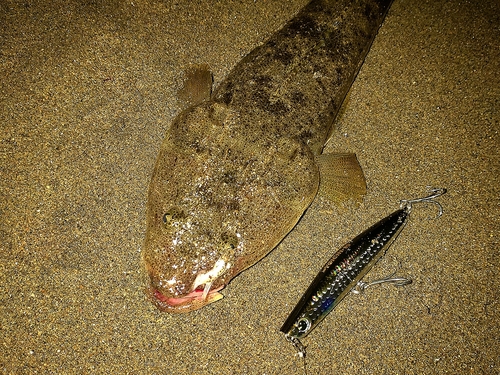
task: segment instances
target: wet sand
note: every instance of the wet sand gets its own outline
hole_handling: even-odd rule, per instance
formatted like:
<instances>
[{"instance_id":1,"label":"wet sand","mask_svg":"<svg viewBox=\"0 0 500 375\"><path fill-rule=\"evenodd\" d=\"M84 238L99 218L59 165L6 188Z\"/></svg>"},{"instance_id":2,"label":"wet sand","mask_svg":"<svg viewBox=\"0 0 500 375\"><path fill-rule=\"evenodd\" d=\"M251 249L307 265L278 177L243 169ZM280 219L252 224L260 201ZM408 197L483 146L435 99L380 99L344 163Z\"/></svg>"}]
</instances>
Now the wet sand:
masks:
<instances>
[{"instance_id":1,"label":"wet sand","mask_svg":"<svg viewBox=\"0 0 500 375\"><path fill-rule=\"evenodd\" d=\"M369 289L362 295L351 295L306 338L308 374L499 374L499 210L500 4L495 0L465 2L396 0L355 82L327 151L356 152L368 180L368 193L362 205L340 210L319 197L288 237L265 259L238 277L223 291L224 299L201 310L183 316L159 313L145 297L140 252L145 232L146 188L162 138L173 117L182 109L175 95L182 82L182 71L191 63L209 63L217 85L241 58L289 20L307 1L276 2L98 1L90 3L70 0L62 2L3 2L0 6L0 141L1 341L0 372L7 374L111 374L303 374L302 363L278 329L320 267L345 242L398 207L399 199L424 196L426 186L446 187L449 192L440 199L446 212L436 220L434 206L418 206L402 235L366 278L372 280L393 273L413 279L413 284L401 289L387 284Z\"/></svg>"}]
</instances>

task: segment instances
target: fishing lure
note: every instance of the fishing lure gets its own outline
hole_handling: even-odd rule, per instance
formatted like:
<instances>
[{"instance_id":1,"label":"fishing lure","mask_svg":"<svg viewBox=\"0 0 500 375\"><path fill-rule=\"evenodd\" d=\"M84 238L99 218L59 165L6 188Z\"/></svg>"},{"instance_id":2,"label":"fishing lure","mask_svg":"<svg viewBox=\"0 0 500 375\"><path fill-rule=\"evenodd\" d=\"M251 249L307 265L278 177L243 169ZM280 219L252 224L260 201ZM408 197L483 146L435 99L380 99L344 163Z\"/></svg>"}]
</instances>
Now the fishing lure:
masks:
<instances>
[{"instance_id":1,"label":"fishing lure","mask_svg":"<svg viewBox=\"0 0 500 375\"><path fill-rule=\"evenodd\" d=\"M432 194L427 197L409 200L402 200L399 209L378 222L360 234L337 251L321 270L310 285L280 329L297 349L300 356L305 357L305 347L299 340L311 332L341 301L350 291L357 288L358 292L371 285L386 282L391 282L401 285L409 284L411 280L400 278L389 278L378 280L368 284L360 281L363 277L374 265L387 250L397 237L407 223L413 203L424 202L436 204L439 210L438 217L442 215L443 210L441 205L433 199L446 193L446 189L442 189L431 189Z\"/></svg>"}]
</instances>

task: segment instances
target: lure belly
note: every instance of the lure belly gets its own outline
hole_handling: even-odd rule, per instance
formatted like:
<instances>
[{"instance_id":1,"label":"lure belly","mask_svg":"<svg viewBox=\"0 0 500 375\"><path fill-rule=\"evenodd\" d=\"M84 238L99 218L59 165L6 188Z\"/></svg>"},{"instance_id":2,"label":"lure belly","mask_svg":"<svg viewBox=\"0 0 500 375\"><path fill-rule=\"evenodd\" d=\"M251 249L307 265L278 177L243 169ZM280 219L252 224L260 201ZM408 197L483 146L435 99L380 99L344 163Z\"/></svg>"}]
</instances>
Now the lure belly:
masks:
<instances>
[{"instance_id":1,"label":"lure belly","mask_svg":"<svg viewBox=\"0 0 500 375\"><path fill-rule=\"evenodd\" d=\"M431 200L445 193L447 189L433 189L433 194L428 197L401 202L401 208L381 220L360 234L337 251L321 270L310 285L280 329L286 336L299 350L301 354L305 354L305 350L299 340L309 334L342 300L352 289L356 287L365 274L371 269L397 237L408 221L412 207L412 203L427 202L436 204L439 208L439 217L442 212L441 204ZM393 281L399 279L387 279Z\"/></svg>"}]
</instances>

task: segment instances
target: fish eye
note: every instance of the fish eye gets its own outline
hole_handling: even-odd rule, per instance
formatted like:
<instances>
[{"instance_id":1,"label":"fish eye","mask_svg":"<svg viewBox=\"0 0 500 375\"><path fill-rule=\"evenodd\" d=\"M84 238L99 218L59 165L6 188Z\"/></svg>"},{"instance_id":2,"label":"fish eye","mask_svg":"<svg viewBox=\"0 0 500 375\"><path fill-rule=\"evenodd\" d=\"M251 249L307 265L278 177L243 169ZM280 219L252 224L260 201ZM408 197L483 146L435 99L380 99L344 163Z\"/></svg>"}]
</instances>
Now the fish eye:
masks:
<instances>
[{"instance_id":1,"label":"fish eye","mask_svg":"<svg viewBox=\"0 0 500 375\"><path fill-rule=\"evenodd\" d=\"M164 213L162 217L162 221L165 226L173 224L176 221L185 217L185 215L183 211L176 207L172 207Z\"/></svg>"},{"instance_id":2,"label":"fish eye","mask_svg":"<svg viewBox=\"0 0 500 375\"><path fill-rule=\"evenodd\" d=\"M163 215L162 220L163 224L165 224L165 225L171 222L172 218L172 215L168 212Z\"/></svg>"},{"instance_id":3,"label":"fish eye","mask_svg":"<svg viewBox=\"0 0 500 375\"><path fill-rule=\"evenodd\" d=\"M303 333L309 330L311 326L311 322L308 318L304 317L300 319L297 321L296 326L299 332Z\"/></svg>"},{"instance_id":4,"label":"fish eye","mask_svg":"<svg viewBox=\"0 0 500 375\"><path fill-rule=\"evenodd\" d=\"M224 247L225 248L233 250L237 247L239 243L239 239L238 238L235 234L224 232L221 236L222 243Z\"/></svg>"}]
</instances>

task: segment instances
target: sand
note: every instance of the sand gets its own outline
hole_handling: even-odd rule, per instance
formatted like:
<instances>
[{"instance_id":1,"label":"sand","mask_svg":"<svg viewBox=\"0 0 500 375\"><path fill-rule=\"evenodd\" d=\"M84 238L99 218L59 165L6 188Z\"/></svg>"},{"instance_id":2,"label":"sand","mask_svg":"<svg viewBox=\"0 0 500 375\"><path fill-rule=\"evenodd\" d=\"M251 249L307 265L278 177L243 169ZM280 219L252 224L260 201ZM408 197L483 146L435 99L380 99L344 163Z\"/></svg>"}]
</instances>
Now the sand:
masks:
<instances>
[{"instance_id":1,"label":"sand","mask_svg":"<svg viewBox=\"0 0 500 375\"><path fill-rule=\"evenodd\" d=\"M350 295L303 341L307 348L308 374L499 374L499 209L500 5L499 1L395 1L354 84L327 151L356 152L367 177L368 193L361 207L349 206L341 210L319 197L288 237L265 259L232 281L223 292L225 299L185 316L161 313L145 298L140 253L145 231L145 211L147 187L156 156L169 123L181 109L175 94L182 84L182 71L190 64L209 63L217 85L246 53L262 42L293 16L307 1L228 1L210 2L134 0L132 1L9 1L0 3L0 233L1 331L0 372L6 374L303 374L302 363L278 329L321 266L342 244L398 207L400 199L424 196L428 185L449 189L440 199L445 213L437 220L435 206L418 205L402 235L366 278L370 281L393 273L413 279L413 283L401 289L388 284L371 288L361 295Z\"/></svg>"}]
</instances>

